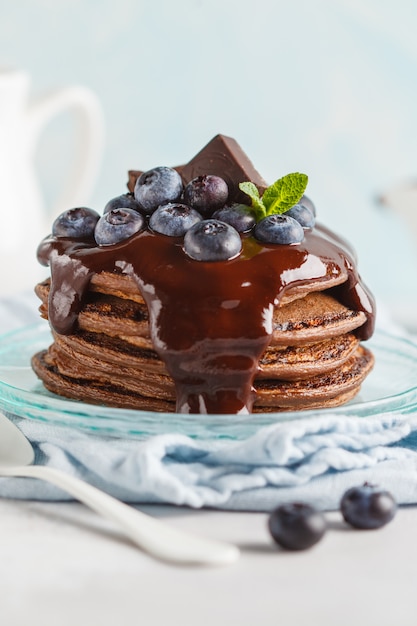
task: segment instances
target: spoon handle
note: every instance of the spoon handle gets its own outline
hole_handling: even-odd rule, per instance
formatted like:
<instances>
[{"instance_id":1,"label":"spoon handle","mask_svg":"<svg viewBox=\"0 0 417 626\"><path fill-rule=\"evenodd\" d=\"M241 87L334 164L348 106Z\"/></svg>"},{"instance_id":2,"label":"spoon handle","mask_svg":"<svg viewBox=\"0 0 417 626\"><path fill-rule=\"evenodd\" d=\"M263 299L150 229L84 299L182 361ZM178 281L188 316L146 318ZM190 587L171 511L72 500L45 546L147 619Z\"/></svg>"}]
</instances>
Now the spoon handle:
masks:
<instances>
[{"instance_id":1,"label":"spoon handle","mask_svg":"<svg viewBox=\"0 0 417 626\"><path fill-rule=\"evenodd\" d=\"M0 476L30 477L42 479L59 487L67 492L90 508L118 525L130 539L147 553L163 561L185 564L227 565L237 560L240 552L236 546L218 541L200 538L176 529L121 502L91 485L81 480L56 469L39 466L17 466L15 467L0 467Z\"/></svg>"}]
</instances>

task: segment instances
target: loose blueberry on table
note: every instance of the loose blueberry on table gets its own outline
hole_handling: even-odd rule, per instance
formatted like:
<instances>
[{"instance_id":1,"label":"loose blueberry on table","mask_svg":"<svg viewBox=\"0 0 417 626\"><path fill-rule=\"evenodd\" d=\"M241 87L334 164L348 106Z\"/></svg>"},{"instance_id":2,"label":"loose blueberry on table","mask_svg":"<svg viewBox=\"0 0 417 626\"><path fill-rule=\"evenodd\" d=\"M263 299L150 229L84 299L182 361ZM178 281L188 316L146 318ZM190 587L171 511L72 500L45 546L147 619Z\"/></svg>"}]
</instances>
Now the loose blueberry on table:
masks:
<instances>
[{"instance_id":1,"label":"loose blueberry on table","mask_svg":"<svg viewBox=\"0 0 417 626\"><path fill-rule=\"evenodd\" d=\"M268 527L271 535L275 542L285 549L294 551L308 549L320 541L324 535L327 529L327 523L323 514L310 505L298 501L278 506L270 515L268 521Z\"/></svg>"},{"instance_id":2,"label":"loose blueberry on table","mask_svg":"<svg viewBox=\"0 0 417 626\"><path fill-rule=\"evenodd\" d=\"M391 521L395 516L397 509L397 505L392 495L387 491L375 485L365 483L361 486L353 487L346 492L342 497L340 506L342 514L346 522L352 526L359 529L374 529L382 527Z\"/></svg>"}]
</instances>

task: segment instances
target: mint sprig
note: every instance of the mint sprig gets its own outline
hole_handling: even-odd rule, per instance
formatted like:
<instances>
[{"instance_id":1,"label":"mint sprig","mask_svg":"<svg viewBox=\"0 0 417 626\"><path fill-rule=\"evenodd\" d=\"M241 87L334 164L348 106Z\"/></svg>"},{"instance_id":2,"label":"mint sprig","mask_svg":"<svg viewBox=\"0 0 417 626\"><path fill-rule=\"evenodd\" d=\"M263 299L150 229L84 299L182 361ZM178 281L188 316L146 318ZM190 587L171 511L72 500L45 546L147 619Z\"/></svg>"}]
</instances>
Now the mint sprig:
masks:
<instances>
[{"instance_id":1,"label":"mint sprig","mask_svg":"<svg viewBox=\"0 0 417 626\"><path fill-rule=\"evenodd\" d=\"M251 207L253 208L257 221L261 219L266 215L265 210L265 206L261 198L258 190L254 183L250 182L243 182L239 184L240 190L247 194L251 199Z\"/></svg>"},{"instance_id":2,"label":"mint sprig","mask_svg":"<svg viewBox=\"0 0 417 626\"><path fill-rule=\"evenodd\" d=\"M269 215L276 214L283 214L298 202L303 195L307 186L308 180L308 175L296 172L288 174L276 181L266 189L261 197L257 188L252 182L243 182L239 184L239 188L251 198L251 205L256 217L257 221Z\"/></svg>"}]
</instances>

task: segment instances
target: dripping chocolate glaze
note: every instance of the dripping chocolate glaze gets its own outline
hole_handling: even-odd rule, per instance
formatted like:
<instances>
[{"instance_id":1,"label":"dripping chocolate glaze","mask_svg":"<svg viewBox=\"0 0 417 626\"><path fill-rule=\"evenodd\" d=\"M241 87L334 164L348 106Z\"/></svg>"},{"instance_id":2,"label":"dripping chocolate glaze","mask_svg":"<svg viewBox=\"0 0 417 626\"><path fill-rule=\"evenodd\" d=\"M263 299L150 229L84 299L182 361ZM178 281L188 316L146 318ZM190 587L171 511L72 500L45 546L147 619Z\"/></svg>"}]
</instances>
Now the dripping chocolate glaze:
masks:
<instances>
[{"instance_id":1,"label":"dripping chocolate glaze","mask_svg":"<svg viewBox=\"0 0 417 626\"><path fill-rule=\"evenodd\" d=\"M237 413L251 411L254 398L252 383L257 371L259 359L271 339L273 310L280 302L287 289L315 281L326 285L329 279L341 278L345 281L336 288L339 300L351 309L365 312L367 322L356 331L360 339L367 339L372 335L374 322L374 301L356 271L356 260L349 245L325 228L317 226L311 231L306 231L304 241L297 245L262 245L251 237L244 237L242 255L230 261L208 263L191 260L182 250L182 240L144 231L119 244L100 248L93 242L50 237L41 242L37 253L40 263L51 266L51 284L49 302L49 322L57 333L70 334L77 328L77 318L92 275L103 271L127 274L135 280L147 304L151 336L155 349L165 364L176 385L177 411L187 413ZM188 165L182 168L190 179L205 166L205 173L222 174L218 171L228 163L228 176L236 182L251 180L260 186L266 185L248 160L243 162L240 153L236 154L236 144L226 144L222 135L214 138L215 150L208 149L210 144Z\"/></svg>"}]
</instances>

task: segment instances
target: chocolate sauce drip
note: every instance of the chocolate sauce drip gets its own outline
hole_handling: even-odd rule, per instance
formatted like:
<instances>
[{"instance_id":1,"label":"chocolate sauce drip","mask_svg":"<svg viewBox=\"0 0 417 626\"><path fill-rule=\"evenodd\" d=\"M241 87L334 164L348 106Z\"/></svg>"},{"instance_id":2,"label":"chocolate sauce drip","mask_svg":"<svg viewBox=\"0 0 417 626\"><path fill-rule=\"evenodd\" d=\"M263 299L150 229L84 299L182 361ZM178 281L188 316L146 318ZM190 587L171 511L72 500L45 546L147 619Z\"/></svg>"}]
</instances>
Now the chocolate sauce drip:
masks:
<instances>
[{"instance_id":1,"label":"chocolate sauce drip","mask_svg":"<svg viewBox=\"0 0 417 626\"><path fill-rule=\"evenodd\" d=\"M38 260L51 268L51 284L49 306L49 320L55 331L62 334L71 334L77 327L77 319L92 275L103 271L127 274L135 280L148 306L151 337L155 348L175 382L177 395L177 411L185 413L234 413L250 411L254 400L252 383L257 371L259 359L271 339L273 310L288 289L315 281L326 285L330 278L347 275L349 279L337 288L340 299L347 307L366 313L367 322L356 332L362 340L372 335L374 320L374 301L356 271L352 250L327 229L316 226L313 231L306 231L304 241L296 246L262 245L251 237L244 238L242 255L232 261L207 263L190 260L182 249L182 240L144 231L119 244L100 248L93 242L77 242L69 239L47 238L39 245Z\"/></svg>"}]
</instances>

